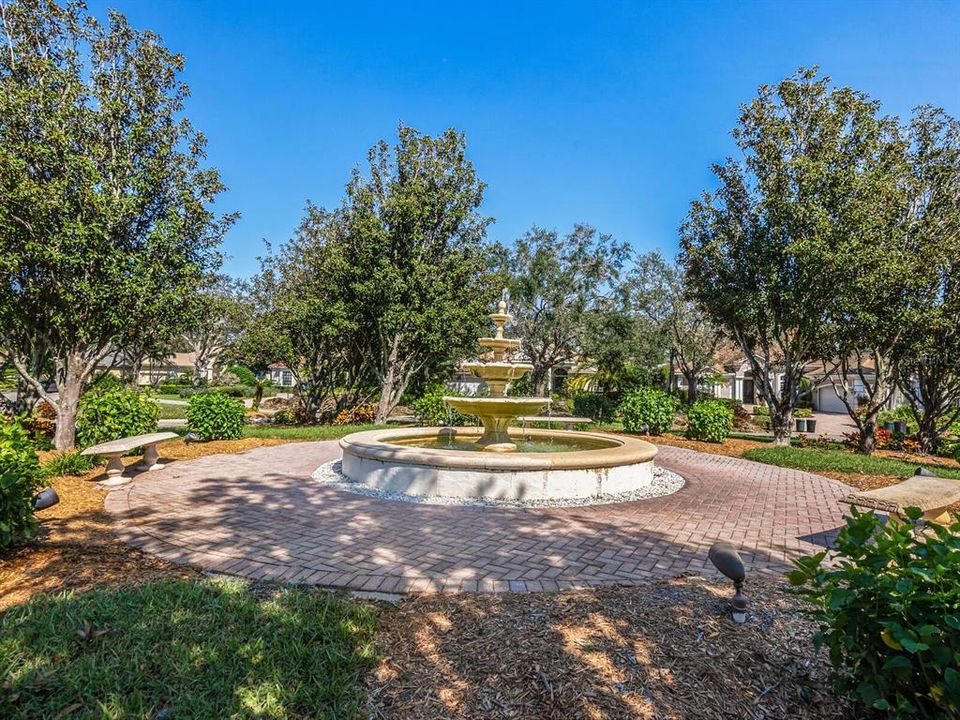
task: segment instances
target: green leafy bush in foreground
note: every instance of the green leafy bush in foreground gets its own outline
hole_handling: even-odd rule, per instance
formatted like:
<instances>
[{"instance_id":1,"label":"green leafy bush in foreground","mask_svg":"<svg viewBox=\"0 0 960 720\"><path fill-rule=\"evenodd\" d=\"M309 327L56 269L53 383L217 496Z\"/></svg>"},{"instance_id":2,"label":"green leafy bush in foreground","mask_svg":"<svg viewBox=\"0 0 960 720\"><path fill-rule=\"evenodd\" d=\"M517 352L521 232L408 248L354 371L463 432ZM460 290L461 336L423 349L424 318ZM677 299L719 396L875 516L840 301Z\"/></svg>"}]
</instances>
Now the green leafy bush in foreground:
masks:
<instances>
[{"instance_id":1,"label":"green leafy bush in foreground","mask_svg":"<svg viewBox=\"0 0 960 720\"><path fill-rule=\"evenodd\" d=\"M855 694L868 707L883 711L891 718L955 718L960 716L960 520L947 527L928 522L922 530L912 524L922 516L918 508L907 509L908 523L892 517L885 523L873 513L852 512L836 541L833 564L825 565L826 553L795 561L797 569L787 575L790 581L813 606L813 616L821 626L814 642L828 649L838 690Z\"/></svg>"},{"instance_id":2,"label":"green leafy bush in foreground","mask_svg":"<svg viewBox=\"0 0 960 720\"><path fill-rule=\"evenodd\" d=\"M619 409L623 418L624 429L631 433L646 432L652 435L661 435L672 429L680 403L678 399L658 389L646 387L635 390L628 394L621 403Z\"/></svg>"},{"instance_id":3,"label":"green leafy bush in foreground","mask_svg":"<svg viewBox=\"0 0 960 720\"><path fill-rule=\"evenodd\" d=\"M715 400L696 402L687 412L688 426L686 434L688 438L717 443L722 443L733 429L734 410L725 403Z\"/></svg>"},{"instance_id":4,"label":"green leafy bush in foreground","mask_svg":"<svg viewBox=\"0 0 960 720\"><path fill-rule=\"evenodd\" d=\"M31 442L28 434L19 424L10 422L0 422L0 548L4 548L30 538L36 531L37 525L34 515L33 504L33 496L37 489L40 476L39 465L34 445Z\"/></svg>"},{"instance_id":5,"label":"green leafy bush in foreground","mask_svg":"<svg viewBox=\"0 0 960 720\"><path fill-rule=\"evenodd\" d=\"M98 718L354 718L364 715L363 676L377 660L372 642L378 618L370 606L342 600L326 593L287 588L259 598L240 581L182 580L162 582L118 590L99 590L77 595L47 595L8 610L0 619L0 667L4 672L4 684L0 686L2 717L41 718L69 717Z\"/></svg>"},{"instance_id":6,"label":"green leafy bush in foreground","mask_svg":"<svg viewBox=\"0 0 960 720\"><path fill-rule=\"evenodd\" d=\"M81 403L77 424L77 443L84 447L122 438L156 432L159 413L159 406L145 394L120 387L111 387L104 391L94 391L85 395Z\"/></svg>"},{"instance_id":7,"label":"green leafy bush in foreground","mask_svg":"<svg viewBox=\"0 0 960 720\"><path fill-rule=\"evenodd\" d=\"M243 403L226 395L218 393L196 394L190 398L187 414L188 424L191 431L197 434L201 441L237 439L242 436L245 423L245 409Z\"/></svg>"}]
</instances>

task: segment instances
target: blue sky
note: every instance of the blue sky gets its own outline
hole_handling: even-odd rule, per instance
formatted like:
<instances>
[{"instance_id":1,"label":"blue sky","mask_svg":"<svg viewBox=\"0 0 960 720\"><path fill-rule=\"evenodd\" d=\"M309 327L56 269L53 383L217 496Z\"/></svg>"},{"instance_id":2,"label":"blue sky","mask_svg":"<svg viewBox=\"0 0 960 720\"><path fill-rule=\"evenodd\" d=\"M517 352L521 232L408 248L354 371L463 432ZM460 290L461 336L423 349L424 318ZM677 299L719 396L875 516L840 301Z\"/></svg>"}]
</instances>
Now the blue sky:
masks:
<instances>
[{"instance_id":1,"label":"blue sky","mask_svg":"<svg viewBox=\"0 0 960 720\"><path fill-rule=\"evenodd\" d=\"M278 245L290 236L308 199L328 207L338 204L350 171L380 137L393 138L398 121L431 134L451 126L466 132L469 154L488 188L483 210L496 218L489 237L508 243L534 224L563 231L581 220L643 249L676 250L677 229L691 199L712 183L709 165L732 152L730 136L740 103L754 97L758 84L776 82L803 65L817 64L839 83L851 85L883 101L885 112L906 115L913 106L930 101L960 116L960 2L552 2L548 3L440 2L271 2L239 0L95 0L90 6L99 15L107 5L123 11L135 25L159 31L169 47L186 55L185 79L193 89L187 113L209 139L209 156L230 189L218 205L243 215L226 240L227 272L245 276L255 273L264 238Z\"/></svg>"}]
</instances>

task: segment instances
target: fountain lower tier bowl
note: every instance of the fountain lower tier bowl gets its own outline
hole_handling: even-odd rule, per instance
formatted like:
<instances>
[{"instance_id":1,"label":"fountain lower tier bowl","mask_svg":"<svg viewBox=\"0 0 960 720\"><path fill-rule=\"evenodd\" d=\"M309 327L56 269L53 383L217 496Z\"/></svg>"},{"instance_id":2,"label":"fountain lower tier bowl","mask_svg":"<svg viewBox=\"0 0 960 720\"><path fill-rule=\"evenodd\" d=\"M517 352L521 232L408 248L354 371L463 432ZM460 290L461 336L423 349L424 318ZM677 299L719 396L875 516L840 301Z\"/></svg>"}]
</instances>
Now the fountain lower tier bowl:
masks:
<instances>
[{"instance_id":1,"label":"fountain lower tier bowl","mask_svg":"<svg viewBox=\"0 0 960 720\"><path fill-rule=\"evenodd\" d=\"M482 434L481 428L408 428L354 433L341 439L343 474L352 481L381 491L416 496L460 498L492 498L506 500L548 500L579 499L633 492L653 482L653 461L658 450L651 444L638 439L601 433L541 430L510 431L511 440L517 445L517 452L491 453L476 445Z\"/></svg>"}]
</instances>

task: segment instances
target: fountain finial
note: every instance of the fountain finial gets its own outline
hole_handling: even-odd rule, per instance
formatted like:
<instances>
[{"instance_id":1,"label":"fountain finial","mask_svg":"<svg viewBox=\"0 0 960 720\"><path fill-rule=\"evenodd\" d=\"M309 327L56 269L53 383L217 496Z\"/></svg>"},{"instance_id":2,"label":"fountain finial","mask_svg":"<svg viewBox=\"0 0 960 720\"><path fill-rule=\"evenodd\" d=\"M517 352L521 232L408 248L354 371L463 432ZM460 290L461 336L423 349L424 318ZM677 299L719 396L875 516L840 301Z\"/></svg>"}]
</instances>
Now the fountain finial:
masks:
<instances>
[{"instance_id":1,"label":"fountain finial","mask_svg":"<svg viewBox=\"0 0 960 720\"><path fill-rule=\"evenodd\" d=\"M506 312L509 305L510 299L510 295L509 288L504 287L502 291L501 300L498 306L500 308L500 312Z\"/></svg>"}]
</instances>

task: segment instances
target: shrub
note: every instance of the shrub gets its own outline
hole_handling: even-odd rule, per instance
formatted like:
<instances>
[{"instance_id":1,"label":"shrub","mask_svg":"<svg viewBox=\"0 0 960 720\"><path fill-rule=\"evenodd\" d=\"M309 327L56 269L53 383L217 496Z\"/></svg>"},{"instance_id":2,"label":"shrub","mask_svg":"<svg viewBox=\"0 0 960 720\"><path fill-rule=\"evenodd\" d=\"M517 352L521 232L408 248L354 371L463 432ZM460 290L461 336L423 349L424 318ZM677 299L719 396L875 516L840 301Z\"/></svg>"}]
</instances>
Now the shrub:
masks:
<instances>
[{"instance_id":1,"label":"shrub","mask_svg":"<svg viewBox=\"0 0 960 720\"><path fill-rule=\"evenodd\" d=\"M675 397L671 396L656 388L641 388L628 394L622 402L619 409L623 417L624 428L628 432L647 432L652 435L660 435L668 431L672 428L680 402Z\"/></svg>"},{"instance_id":2,"label":"shrub","mask_svg":"<svg viewBox=\"0 0 960 720\"><path fill-rule=\"evenodd\" d=\"M273 418L274 423L278 424L289 425L297 424L297 414L295 410L286 408L283 408L274 413Z\"/></svg>"},{"instance_id":3,"label":"shrub","mask_svg":"<svg viewBox=\"0 0 960 720\"><path fill-rule=\"evenodd\" d=\"M600 422L608 422L613 419L615 409L614 404L608 397L601 393L584 392L575 396L573 403L573 414L579 417L589 417L594 420Z\"/></svg>"},{"instance_id":4,"label":"shrub","mask_svg":"<svg viewBox=\"0 0 960 720\"><path fill-rule=\"evenodd\" d=\"M33 443L40 449L47 449L51 447L56 427L56 411L50 403L42 399L34 408L32 414L19 417L19 423L29 434Z\"/></svg>"},{"instance_id":5,"label":"shrub","mask_svg":"<svg viewBox=\"0 0 960 720\"><path fill-rule=\"evenodd\" d=\"M193 395L190 399L187 414L188 424L192 432L196 433L201 441L237 439L242 436L245 419L245 409L243 403L221 393L201 393Z\"/></svg>"},{"instance_id":6,"label":"shrub","mask_svg":"<svg viewBox=\"0 0 960 720\"><path fill-rule=\"evenodd\" d=\"M418 417L420 424L430 426L458 426L474 424L476 419L463 415L446 404L443 400L443 396L460 396L459 392L449 389L443 384L435 384L427 389L423 395L413 403L414 414Z\"/></svg>"},{"instance_id":7,"label":"shrub","mask_svg":"<svg viewBox=\"0 0 960 720\"><path fill-rule=\"evenodd\" d=\"M146 395L133 390L115 388L100 392L95 391L87 393L81 402L77 423L77 440L80 445L89 446L121 438L156 432L159 415L159 406Z\"/></svg>"},{"instance_id":8,"label":"shrub","mask_svg":"<svg viewBox=\"0 0 960 720\"><path fill-rule=\"evenodd\" d=\"M722 442L732 430L734 417L734 411L725 404L714 400L709 400L696 403L687 411L688 426L686 434L688 438L718 443Z\"/></svg>"},{"instance_id":9,"label":"shrub","mask_svg":"<svg viewBox=\"0 0 960 720\"><path fill-rule=\"evenodd\" d=\"M854 693L869 707L886 712L888 717L956 717L960 710L960 523L956 516L950 527L929 523L922 531L913 524L922 516L918 508L907 508L908 523L891 516L886 523L871 513L861 513L853 508L836 540L833 562L824 567L825 553L794 561L798 569L788 574L789 580L813 606L813 614L820 626L814 643L828 648L838 690Z\"/></svg>"},{"instance_id":10,"label":"shrub","mask_svg":"<svg viewBox=\"0 0 960 720\"><path fill-rule=\"evenodd\" d=\"M37 489L40 476L39 465L35 449L26 430L16 423L0 423L0 549L30 538L36 531L37 527L33 507L33 496Z\"/></svg>"},{"instance_id":11,"label":"shrub","mask_svg":"<svg viewBox=\"0 0 960 720\"><path fill-rule=\"evenodd\" d=\"M753 414L759 416L763 416L770 417L770 412L769 407L765 405L758 405L760 404L754 406Z\"/></svg>"},{"instance_id":12,"label":"shrub","mask_svg":"<svg viewBox=\"0 0 960 720\"><path fill-rule=\"evenodd\" d=\"M802 407L798 407L794 413L794 417L799 418L808 418L812 417L813 413L811 408Z\"/></svg>"},{"instance_id":13,"label":"shrub","mask_svg":"<svg viewBox=\"0 0 960 720\"><path fill-rule=\"evenodd\" d=\"M358 424L368 424L374 422L376 415L376 408L372 405L362 405L340 411L331 424L338 426Z\"/></svg>"},{"instance_id":14,"label":"shrub","mask_svg":"<svg viewBox=\"0 0 960 720\"><path fill-rule=\"evenodd\" d=\"M877 414L877 424L882 427L887 422L893 422L902 421L906 423L908 435L916 434L919 430L919 426L909 406L905 405L901 405L891 410L884 410Z\"/></svg>"},{"instance_id":15,"label":"shrub","mask_svg":"<svg viewBox=\"0 0 960 720\"><path fill-rule=\"evenodd\" d=\"M257 378L255 373L247 367L235 365L226 368L224 373L228 373L234 376L238 379L238 383L247 386L254 386L257 382Z\"/></svg>"},{"instance_id":16,"label":"shrub","mask_svg":"<svg viewBox=\"0 0 960 720\"><path fill-rule=\"evenodd\" d=\"M81 476L92 470L95 464L93 457L81 455L76 451L66 451L55 455L41 464L41 472L43 477Z\"/></svg>"}]
</instances>

